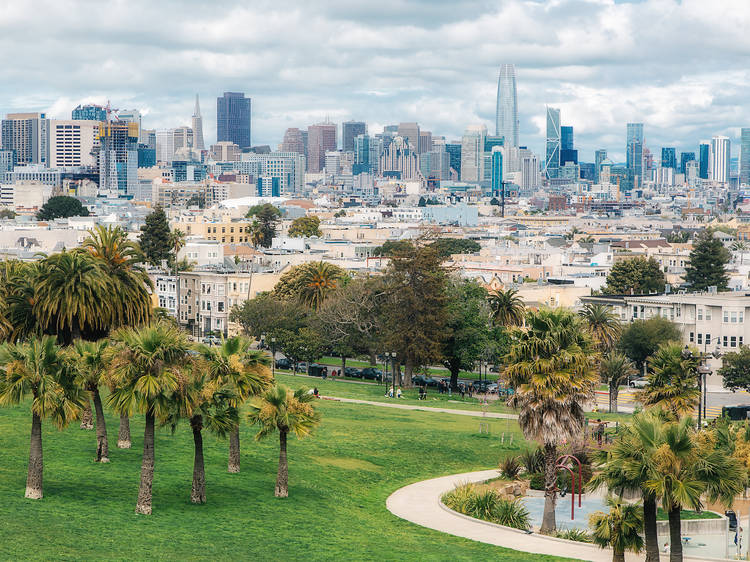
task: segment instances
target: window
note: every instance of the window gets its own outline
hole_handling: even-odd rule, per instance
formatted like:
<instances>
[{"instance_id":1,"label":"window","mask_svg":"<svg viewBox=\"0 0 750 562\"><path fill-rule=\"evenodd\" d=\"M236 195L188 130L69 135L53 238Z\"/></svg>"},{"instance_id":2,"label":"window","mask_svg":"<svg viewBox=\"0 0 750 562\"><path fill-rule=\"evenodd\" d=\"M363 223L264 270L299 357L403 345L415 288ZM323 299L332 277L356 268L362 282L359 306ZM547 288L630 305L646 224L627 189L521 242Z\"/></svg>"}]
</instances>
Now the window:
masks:
<instances>
[{"instance_id":1,"label":"window","mask_svg":"<svg viewBox=\"0 0 750 562\"><path fill-rule=\"evenodd\" d=\"M216 286L218 296L224 296L225 290L225 285L223 284L217 284L217 288Z\"/></svg>"},{"instance_id":2,"label":"window","mask_svg":"<svg viewBox=\"0 0 750 562\"><path fill-rule=\"evenodd\" d=\"M698 333L697 336L697 344L701 344L704 342L702 341L703 335L700 333Z\"/></svg>"},{"instance_id":3,"label":"window","mask_svg":"<svg viewBox=\"0 0 750 562\"><path fill-rule=\"evenodd\" d=\"M681 317L681 305L676 305L676 317L679 318Z\"/></svg>"},{"instance_id":4,"label":"window","mask_svg":"<svg viewBox=\"0 0 750 562\"><path fill-rule=\"evenodd\" d=\"M711 335L709 334L705 334L705 343L706 345L710 345L711 343Z\"/></svg>"},{"instance_id":5,"label":"window","mask_svg":"<svg viewBox=\"0 0 750 562\"><path fill-rule=\"evenodd\" d=\"M739 336L738 339L738 343L740 347L743 346L743 336Z\"/></svg>"},{"instance_id":6,"label":"window","mask_svg":"<svg viewBox=\"0 0 750 562\"><path fill-rule=\"evenodd\" d=\"M723 336L723 346L726 347L728 346L728 338L727 336Z\"/></svg>"},{"instance_id":7,"label":"window","mask_svg":"<svg viewBox=\"0 0 750 562\"><path fill-rule=\"evenodd\" d=\"M737 313L736 311L732 311L730 314L730 319L731 323L737 323Z\"/></svg>"},{"instance_id":8,"label":"window","mask_svg":"<svg viewBox=\"0 0 750 562\"><path fill-rule=\"evenodd\" d=\"M705 309L705 320L707 321L711 321L712 319L712 315L711 308L709 307Z\"/></svg>"},{"instance_id":9,"label":"window","mask_svg":"<svg viewBox=\"0 0 750 562\"><path fill-rule=\"evenodd\" d=\"M729 321L729 312L725 310L723 312L723 321L724 323L728 323Z\"/></svg>"},{"instance_id":10,"label":"window","mask_svg":"<svg viewBox=\"0 0 750 562\"><path fill-rule=\"evenodd\" d=\"M703 309L700 307L698 307L697 312L697 320L703 320Z\"/></svg>"},{"instance_id":11,"label":"window","mask_svg":"<svg viewBox=\"0 0 750 562\"><path fill-rule=\"evenodd\" d=\"M739 323L743 323L744 321L744 311L739 311L738 315L738 319Z\"/></svg>"},{"instance_id":12,"label":"window","mask_svg":"<svg viewBox=\"0 0 750 562\"><path fill-rule=\"evenodd\" d=\"M223 301L219 301L218 303L217 301L217 311L220 312L224 312L224 303Z\"/></svg>"},{"instance_id":13,"label":"window","mask_svg":"<svg viewBox=\"0 0 750 562\"><path fill-rule=\"evenodd\" d=\"M692 343L694 342L694 334L695 333L691 332L689 334L689 342Z\"/></svg>"},{"instance_id":14,"label":"window","mask_svg":"<svg viewBox=\"0 0 750 562\"><path fill-rule=\"evenodd\" d=\"M729 345L733 348L737 346L737 340L736 336L731 336L730 339L731 345Z\"/></svg>"},{"instance_id":15,"label":"window","mask_svg":"<svg viewBox=\"0 0 750 562\"><path fill-rule=\"evenodd\" d=\"M638 318L638 308L637 306L633 306L633 318L636 319Z\"/></svg>"}]
</instances>

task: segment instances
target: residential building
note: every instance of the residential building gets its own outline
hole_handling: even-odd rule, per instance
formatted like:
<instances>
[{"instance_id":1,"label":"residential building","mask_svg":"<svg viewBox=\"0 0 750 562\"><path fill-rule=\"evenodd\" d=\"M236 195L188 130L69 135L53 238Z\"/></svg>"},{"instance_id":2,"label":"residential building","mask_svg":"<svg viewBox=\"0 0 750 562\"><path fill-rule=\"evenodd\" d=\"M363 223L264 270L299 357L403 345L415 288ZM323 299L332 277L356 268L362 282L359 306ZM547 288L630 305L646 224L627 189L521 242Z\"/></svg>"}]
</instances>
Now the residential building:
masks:
<instances>
[{"instance_id":1,"label":"residential building","mask_svg":"<svg viewBox=\"0 0 750 562\"><path fill-rule=\"evenodd\" d=\"M345 152L353 152L355 149L355 138L360 135L365 135L367 131L366 123L359 121L347 121L342 123L342 150Z\"/></svg>"},{"instance_id":2,"label":"residential building","mask_svg":"<svg viewBox=\"0 0 750 562\"><path fill-rule=\"evenodd\" d=\"M31 164L48 164L49 152L48 142L49 138L49 121L44 113L12 113L7 115L0 125L1 144L3 150L14 150L16 154L16 160L20 165Z\"/></svg>"},{"instance_id":3,"label":"residential building","mask_svg":"<svg viewBox=\"0 0 750 562\"><path fill-rule=\"evenodd\" d=\"M544 168L547 179L554 179L558 177L560 162L561 136L560 123L560 110L556 108L546 107L546 155Z\"/></svg>"},{"instance_id":4,"label":"residential building","mask_svg":"<svg viewBox=\"0 0 750 562\"><path fill-rule=\"evenodd\" d=\"M519 124L516 85L516 74L514 64L502 64L500 70L498 80L496 110L496 135L504 137L506 146L519 147Z\"/></svg>"},{"instance_id":5,"label":"residential building","mask_svg":"<svg viewBox=\"0 0 750 562\"><path fill-rule=\"evenodd\" d=\"M100 193L110 196L124 197L133 194L137 188L138 178L138 143L139 131L137 123L120 121L100 122L98 135L99 147L99 189Z\"/></svg>"},{"instance_id":6,"label":"residential building","mask_svg":"<svg viewBox=\"0 0 750 562\"><path fill-rule=\"evenodd\" d=\"M238 145L242 149L251 148L251 98L246 98L244 93L234 92L224 92L223 96L217 98L217 142L228 141Z\"/></svg>"},{"instance_id":7,"label":"residential building","mask_svg":"<svg viewBox=\"0 0 750 562\"><path fill-rule=\"evenodd\" d=\"M0 174L13 170L17 164L15 150L0 150Z\"/></svg>"},{"instance_id":8,"label":"residential building","mask_svg":"<svg viewBox=\"0 0 750 562\"><path fill-rule=\"evenodd\" d=\"M235 169L241 172L252 176L256 179L262 177L273 177L278 178L278 188L281 194L286 194L303 191L304 183L305 157L297 152L273 152L268 154L242 153L240 162L236 164Z\"/></svg>"},{"instance_id":9,"label":"residential building","mask_svg":"<svg viewBox=\"0 0 750 562\"><path fill-rule=\"evenodd\" d=\"M307 171L311 173L320 173L325 168L325 156L326 152L337 150L337 125L329 122L316 124L308 127L307 158Z\"/></svg>"}]
</instances>

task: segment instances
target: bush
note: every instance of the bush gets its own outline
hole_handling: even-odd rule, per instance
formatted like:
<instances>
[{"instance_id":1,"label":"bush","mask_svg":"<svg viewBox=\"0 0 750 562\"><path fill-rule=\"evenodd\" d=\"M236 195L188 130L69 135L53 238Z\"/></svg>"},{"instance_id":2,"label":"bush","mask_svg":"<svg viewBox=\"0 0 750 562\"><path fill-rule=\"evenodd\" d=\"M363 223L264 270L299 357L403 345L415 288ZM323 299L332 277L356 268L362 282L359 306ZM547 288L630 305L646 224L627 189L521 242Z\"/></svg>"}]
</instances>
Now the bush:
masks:
<instances>
[{"instance_id":1,"label":"bush","mask_svg":"<svg viewBox=\"0 0 750 562\"><path fill-rule=\"evenodd\" d=\"M499 466L501 472L504 477L511 479L515 479L519 474L521 469L521 465L518 461L518 458L514 456L510 456L500 461Z\"/></svg>"},{"instance_id":2,"label":"bush","mask_svg":"<svg viewBox=\"0 0 750 562\"><path fill-rule=\"evenodd\" d=\"M530 488L534 490L545 490L545 477L544 473L538 472L529 474L530 478L529 483Z\"/></svg>"},{"instance_id":3,"label":"bush","mask_svg":"<svg viewBox=\"0 0 750 562\"><path fill-rule=\"evenodd\" d=\"M498 524L518 529L526 530L530 528L530 515L525 505L519 497L512 500L501 500L496 509L495 520Z\"/></svg>"},{"instance_id":4,"label":"bush","mask_svg":"<svg viewBox=\"0 0 750 562\"><path fill-rule=\"evenodd\" d=\"M540 447L536 449L524 451L519 458L527 474L542 472L544 468L544 454Z\"/></svg>"},{"instance_id":5,"label":"bush","mask_svg":"<svg viewBox=\"0 0 750 562\"><path fill-rule=\"evenodd\" d=\"M460 513L468 514L468 504L471 497L475 494L476 490L475 485L467 483L457 487L443 495L441 499L446 506Z\"/></svg>"},{"instance_id":6,"label":"bush","mask_svg":"<svg viewBox=\"0 0 750 562\"><path fill-rule=\"evenodd\" d=\"M500 496L492 489L488 489L483 491L474 493L469 499L467 503L467 515L477 518L489 521L493 520L499 504L501 500Z\"/></svg>"},{"instance_id":7,"label":"bush","mask_svg":"<svg viewBox=\"0 0 750 562\"><path fill-rule=\"evenodd\" d=\"M592 538L591 534L582 529L575 528L555 532L554 537L580 542L588 543L592 543Z\"/></svg>"},{"instance_id":8,"label":"bush","mask_svg":"<svg viewBox=\"0 0 750 562\"><path fill-rule=\"evenodd\" d=\"M512 500L506 500L502 498L492 488L480 491L472 484L464 484L443 495L441 499L446 506L460 513L509 527L525 530L530 528L530 515L520 497Z\"/></svg>"}]
</instances>

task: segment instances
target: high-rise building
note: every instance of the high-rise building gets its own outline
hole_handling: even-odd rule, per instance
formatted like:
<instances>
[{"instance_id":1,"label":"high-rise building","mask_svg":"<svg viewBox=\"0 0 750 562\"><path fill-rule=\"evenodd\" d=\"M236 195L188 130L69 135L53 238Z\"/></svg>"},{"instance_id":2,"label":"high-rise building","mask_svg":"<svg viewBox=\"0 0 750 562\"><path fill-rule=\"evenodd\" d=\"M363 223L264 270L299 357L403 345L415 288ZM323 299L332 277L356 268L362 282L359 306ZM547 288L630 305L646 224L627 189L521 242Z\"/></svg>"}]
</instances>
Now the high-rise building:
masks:
<instances>
[{"instance_id":1,"label":"high-rise building","mask_svg":"<svg viewBox=\"0 0 750 562\"><path fill-rule=\"evenodd\" d=\"M121 121L100 122L98 138L100 150L99 155L99 192L109 196L117 196L122 197L133 194L137 188L138 182L137 172L138 164L138 142L139 132L137 123Z\"/></svg>"},{"instance_id":2,"label":"high-rise building","mask_svg":"<svg viewBox=\"0 0 750 562\"><path fill-rule=\"evenodd\" d=\"M421 173L419 169L419 158L416 152L406 140L400 136L396 136L384 151L380 161L380 172L382 176L405 180L416 179L421 179Z\"/></svg>"},{"instance_id":3,"label":"high-rise building","mask_svg":"<svg viewBox=\"0 0 750 562\"><path fill-rule=\"evenodd\" d=\"M407 123L403 122L398 125L397 134L409 143L411 150L417 154L419 147L420 129L418 123L412 122Z\"/></svg>"},{"instance_id":4,"label":"high-rise building","mask_svg":"<svg viewBox=\"0 0 750 562\"><path fill-rule=\"evenodd\" d=\"M174 143L175 137L173 129L167 129L165 130L160 130L156 131L156 158L158 162L171 163L174 158L175 148Z\"/></svg>"},{"instance_id":5,"label":"high-rise building","mask_svg":"<svg viewBox=\"0 0 750 562\"><path fill-rule=\"evenodd\" d=\"M222 141L210 146L211 157L218 162L228 162L239 161L241 152L239 148L236 144L226 141Z\"/></svg>"},{"instance_id":6,"label":"high-rise building","mask_svg":"<svg viewBox=\"0 0 750 562\"><path fill-rule=\"evenodd\" d=\"M491 163L491 189L493 195L501 194L503 187L503 168L502 147L496 145L492 150L490 159Z\"/></svg>"},{"instance_id":7,"label":"high-rise building","mask_svg":"<svg viewBox=\"0 0 750 562\"><path fill-rule=\"evenodd\" d=\"M54 168L63 167L77 167L81 166L94 167L97 163L97 155L99 148L99 127L100 121L90 120L49 120L49 143L50 149L49 166Z\"/></svg>"},{"instance_id":8,"label":"high-rise building","mask_svg":"<svg viewBox=\"0 0 750 562\"><path fill-rule=\"evenodd\" d=\"M182 148L194 148L194 132L192 128L184 126L182 127L174 128L174 148L175 154Z\"/></svg>"},{"instance_id":9,"label":"high-rise building","mask_svg":"<svg viewBox=\"0 0 750 562\"><path fill-rule=\"evenodd\" d=\"M426 180L446 180L450 179L450 174L449 157L448 153L441 149L435 149L435 150L423 153L419 155L419 167L422 174Z\"/></svg>"},{"instance_id":10,"label":"high-rise building","mask_svg":"<svg viewBox=\"0 0 750 562\"><path fill-rule=\"evenodd\" d=\"M217 142L228 141L235 143L242 149L251 147L251 98L246 98L244 93L234 92L224 92L223 96L217 98Z\"/></svg>"},{"instance_id":11,"label":"high-rise building","mask_svg":"<svg viewBox=\"0 0 750 562\"><path fill-rule=\"evenodd\" d=\"M561 150L574 150L574 130L572 126L560 126L560 146Z\"/></svg>"},{"instance_id":12,"label":"high-rise building","mask_svg":"<svg viewBox=\"0 0 750 562\"><path fill-rule=\"evenodd\" d=\"M680 155L679 173L685 174L686 166L687 162L691 161L695 161L695 152L681 152Z\"/></svg>"},{"instance_id":13,"label":"high-rise building","mask_svg":"<svg viewBox=\"0 0 750 562\"><path fill-rule=\"evenodd\" d=\"M454 170L459 180L460 179L461 167L461 151L462 147L461 143L456 141L457 142L446 143L445 148L449 156L449 164L450 168Z\"/></svg>"},{"instance_id":14,"label":"high-rise building","mask_svg":"<svg viewBox=\"0 0 750 562\"><path fill-rule=\"evenodd\" d=\"M93 104L88 104L84 105L79 105L74 109L72 111L72 120L83 120L106 121L107 117L105 108L101 106Z\"/></svg>"},{"instance_id":15,"label":"high-rise building","mask_svg":"<svg viewBox=\"0 0 750 562\"><path fill-rule=\"evenodd\" d=\"M740 136L740 150L739 173L739 180L741 184L750 185L750 128L742 128Z\"/></svg>"},{"instance_id":16,"label":"high-rise building","mask_svg":"<svg viewBox=\"0 0 750 562\"><path fill-rule=\"evenodd\" d=\"M560 111L558 108L546 107L546 145L545 170L545 174L548 179L557 178L560 165L561 131L560 128Z\"/></svg>"},{"instance_id":17,"label":"high-rise building","mask_svg":"<svg viewBox=\"0 0 750 562\"><path fill-rule=\"evenodd\" d=\"M730 178L730 161L731 149L730 138L723 136L713 136L711 142L710 175L713 181L721 183L728 183Z\"/></svg>"},{"instance_id":18,"label":"high-rise building","mask_svg":"<svg viewBox=\"0 0 750 562\"><path fill-rule=\"evenodd\" d=\"M627 123L626 153L626 166L629 176L629 180L632 176L633 185L641 186L643 179L643 172L644 128L643 123Z\"/></svg>"},{"instance_id":19,"label":"high-rise building","mask_svg":"<svg viewBox=\"0 0 750 562\"><path fill-rule=\"evenodd\" d=\"M380 157L383 151L383 139L364 134L355 137L354 161L352 173L356 175L363 173L375 174L379 173L379 167Z\"/></svg>"},{"instance_id":20,"label":"high-rise building","mask_svg":"<svg viewBox=\"0 0 750 562\"><path fill-rule=\"evenodd\" d=\"M663 147L661 153L661 167L666 168L676 169L677 165L676 158L676 149L673 147Z\"/></svg>"},{"instance_id":21,"label":"high-rise building","mask_svg":"<svg viewBox=\"0 0 750 562\"><path fill-rule=\"evenodd\" d=\"M354 152L354 140L357 136L366 134L367 130L366 123L359 121L347 121L342 123L342 148L344 152Z\"/></svg>"},{"instance_id":22,"label":"high-rise building","mask_svg":"<svg viewBox=\"0 0 750 562\"><path fill-rule=\"evenodd\" d=\"M710 170L710 156L711 150L710 144L706 141L701 141L699 145L699 156L698 177L701 179L708 179Z\"/></svg>"},{"instance_id":23,"label":"high-rise building","mask_svg":"<svg viewBox=\"0 0 750 562\"><path fill-rule=\"evenodd\" d=\"M504 136L506 146L519 147L519 120L518 115L515 68L513 64L503 64L500 69L498 81L496 109L496 136Z\"/></svg>"},{"instance_id":24,"label":"high-rise building","mask_svg":"<svg viewBox=\"0 0 750 562\"><path fill-rule=\"evenodd\" d=\"M598 183L600 182L600 177L601 165L603 161L607 159L607 153L606 149L599 149L595 151L595 167L594 171L595 175L595 182Z\"/></svg>"},{"instance_id":25,"label":"high-rise building","mask_svg":"<svg viewBox=\"0 0 750 562\"><path fill-rule=\"evenodd\" d=\"M288 128L285 133L280 149L281 152L295 152L303 155L306 153L303 132L298 128Z\"/></svg>"},{"instance_id":26,"label":"high-rise building","mask_svg":"<svg viewBox=\"0 0 750 562\"><path fill-rule=\"evenodd\" d=\"M308 172L317 173L323 171L325 164L325 154L329 151L335 151L337 147L337 140L336 138L337 128L336 124L326 122L308 126L308 135L307 166Z\"/></svg>"},{"instance_id":27,"label":"high-rise building","mask_svg":"<svg viewBox=\"0 0 750 562\"><path fill-rule=\"evenodd\" d=\"M291 193L301 191L304 186L304 178L305 156L295 152L272 152L267 154L245 153L241 155L241 162L237 163L237 169L241 173L253 176L258 184L263 186L263 191L258 190L260 195L268 195L272 193L271 187L274 182L263 178L275 178L278 186L278 194Z\"/></svg>"},{"instance_id":28,"label":"high-rise building","mask_svg":"<svg viewBox=\"0 0 750 562\"><path fill-rule=\"evenodd\" d=\"M431 152L433 148L433 143L432 134L430 131L420 130L418 144L418 152L419 154Z\"/></svg>"},{"instance_id":29,"label":"high-rise building","mask_svg":"<svg viewBox=\"0 0 750 562\"><path fill-rule=\"evenodd\" d=\"M484 152L485 138L487 135L487 129L485 125L475 125L467 127L462 137L461 150L461 180L465 182L481 182L484 178Z\"/></svg>"},{"instance_id":30,"label":"high-rise building","mask_svg":"<svg viewBox=\"0 0 750 562\"><path fill-rule=\"evenodd\" d=\"M16 154L16 160L19 165L34 164L41 164L48 165L49 149L48 143L49 139L49 121L44 113L16 113L7 115L0 126L3 150L14 150Z\"/></svg>"},{"instance_id":31,"label":"high-rise building","mask_svg":"<svg viewBox=\"0 0 750 562\"><path fill-rule=\"evenodd\" d=\"M17 163L16 160L16 155L14 150L0 150L0 179L3 173L13 171Z\"/></svg>"},{"instance_id":32,"label":"high-rise building","mask_svg":"<svg viewBox=\"0 0 750 562\"><path fill-rule=\"evenodd\" d=\"M526 151L526 154L521 155L521 183L520 188L526 192L532 192L539 188L540 181L539 164L537 156L530 151Z\"/></svg>"},{"instance_id":33,"label":"high-rise building","mask_svg":"<svg viewBox=\"0 0 750 562\"><path fill-rule=\"evenodd\" d=\"M205 149L202 124L202 119L199 102L199 96L196 94L194 111L192 117L193 143L193 147L200 151Z\"/></svg>"}]
</instances>

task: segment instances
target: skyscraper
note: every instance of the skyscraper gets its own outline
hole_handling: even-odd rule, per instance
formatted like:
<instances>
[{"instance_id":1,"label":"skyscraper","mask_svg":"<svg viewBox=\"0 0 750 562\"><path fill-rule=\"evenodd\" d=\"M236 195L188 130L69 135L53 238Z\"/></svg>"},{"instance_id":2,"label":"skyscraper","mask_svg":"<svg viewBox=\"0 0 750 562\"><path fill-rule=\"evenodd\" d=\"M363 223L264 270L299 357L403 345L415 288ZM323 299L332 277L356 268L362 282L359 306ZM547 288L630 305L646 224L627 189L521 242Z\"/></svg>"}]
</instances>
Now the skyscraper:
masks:
<instances>
[{"instance_id":1,"label":"skyscraper","mask_svg":"<svg viewBox=\"0 0 750 562\"><path fill-rule=\"evenodd\" d=\"M193 143L193 147L201 151L205 149L202 125L202 117L200 112L199 99L198 93L196 94L194 112L192 116Z\"/></svg>"},{"instance_id":2,"label":"skyscraper","mask_svg":"<svg viewBox=\"0 0 750 562\"><path fill-rule=\"evenodd\" d=\"M352 152L355 148L354 140L357 136L366 134L366 123L359 121L347 121L342 123L342 149L346 152Z\"/></svg>"},{"instance_id":3,"label":"skyscraper","mask_svg":"<svg viewBox=\"0 0 750 562\"><path fill-rule=\"evenodd\" d=\"M503 64L500 69L498 81L496 109L496 135L505 137L505 146L519 147L519 124L517 103L516 80L515 68L513 64Z\"/></svg>"},{"instance_id":4,"label":"skyscraper","mask_svg":"<svg viewBox=\"0 0 750 562\"><path fill-rule=\"evenodd\" d=\"M569 162L574 164L578 164L578 151L574 149L574 130L572 126L560 126L560 157L559 161L561 166Z\"/></svg>"},{"instance_id":5,"label":"skyscraper","mask_svg":"<svg viewBox=\"0 0 750 562\"><path fill-rule=\"evenodd\" d=\"M710 144L706 141L701 141L699 145L699 158L698 177L702 179L708 179L709 175L710 163Z\"/></svg>"},{"instance_id":6,"label":"skyscraper","mask_svg":"<svg viewBox=\"0 0 750 562\"><path fill-rule=\"evenodd\" d=\"M461 167L461 151L462 145L457 141L449 143L446 143L445 148L449 156L449 164L450 168L454 170L459 180L460 179Z\"/></svg>"},{"instance_id":7,"label":"skyscraper","mask_svg":"<svg viewBox=\"0 0 750 562\"><path fill-rule=\"evenodd\" d=\"M644 138L644 127L643 123L627 123L627 130L626 153L626 167L628 170L629 179L632 178L633 182L633 186L641 186L643 178L643 160Z\"/></svg>"},{"instance_id":8,"label":"skyscraper","mask_svg":"<svg viewBox=\"0 0 750 562\"><path fill-rule=\"evenodd\" d=\"M251 98L246 98L244 93L232 92L224 92L223 96L217 98L217 141L229 141L235 143L241 148L249 148L251 144Z\"/></svg>"},{"instance_id":9,"label":"skyscraper","mask_svg":"<svg viewBox=\"0 0 750 562\"><path fill-rule=\"evenodd\" d=\"M485 138L487 134L486 126L482 125L475 125L467 127L462 137L461 152L461 180L467 182L479 182L483 180L484 174L484 152Z\"/></svg>"},{"instance_id":10,"label":"skyscraper","mask_svg":"<svg viewBox=\"0 0 750 562\"><path fill-rule=\"evenodd\" d=\"M324 169L326 152L337 150L337 140L336 138L337 128L336 124L327 122L308 126L307 172L318 173Z\"/></svg>"},{"instance_id":11,"label":"skyscraper","mask_svg":"<svg viewBox=\"0 0 750 562\"><path fill-rule=\"evenodd\" d=\"M548 179L557 178L559 170L560 164L561 130L560 132L560 110L557 108L546 107L546 145L545 174Z\"/></svg>"},{"instance_id":12,"label":"skyscraper","mask_svg":"<svg viewBox=\"0 0 750 562\"><path fill-rule=\"evenodd\" d=\"M413 152L417 153L419 149L419 145L420 129L418 123L413 122L407 123L403 122L398 124L398 136L400 136L409 143L410 147Z\"/></svg>"},{"instance_id":13,"label":"skyscraper","mask_svg":"<svg viewBox=\"0 0 750 562\"><path fill-rule=\"evenodd\" d=\"M687 162L691 161L695 161L695 152L681 152L680 157L680 161L679 172L685 174Z\"/></svg>"},{"instance_id":14,"label":"skyscraper","mask_svg":"<svg viewBox=\"0 0 750 562\"><path fill-rule=\"evenodd\" d=\"M2 150L16 150L16 160L19 165L32 164L48 164L49 148L48 144L49 136L49 121L44 113L17 113L7 115L1 125Z\"/></svg>"},{"instance_id":15,"label":"skyscraper","mask_svg":"<svg viewBox=\"0 0 750 562\"><path fill-rule=\"evenodd\" d=\"M730 159L731 149L730 138L723 136L713 136L711 142L710 175L712 180L717 182L724 183L729 182L730 176Z\"/></svg>"},{"instance_id":16,"label":"skyscraper","mask_svg":"<svg viewBox=\"0 0 750 562\"><path fill-rule=\"evenodd\" d=\"M303 155L306 153L304 140L302 132L299 128L288 128L284 135L280 150L282 152L295 152Z\"/></svg>"},{"instance_id":17,"label":"skyscraper","mask_svg":"<svg viewBox=\"0 0 750 562\"><path fill-rule=\"evenodd\" d=\"M601 166L602 162L607 159L607 153L606 149L599 149L595 151L595 180L598 184L600 180L600 176Z\"/></svg>"},{"instance_id":18,"label":"skyscraper","mask_svg":"<svg viewBox=\"0 0 750 562\"><path fill-rule=\"evenodd\" d=\"M491 152L491 188L493 196L501 193L503 186L503 168L502 147L498 146L494 146Z\"/></svg>"},{"instance_id":19,"label":"skyscraper","mask_svg":"<svg viewBox=\"0 0 750 562\"><path fill-rule=\"evenodd\" d=\"M139 133L138 124L133 122L117 121L99 123L99 192L108 195L121 197L134 194L138 181L137 173L138 157L137 149Z\"/></svg>"},{"instance_id":20,"label":"skyscraper","mask_svg":"<svg viewBox=\"0 0 750 562\"><path fill-rule=\"evenodd\" d=\"M663 147L661 154L661 166L664 168L670 168L674 169L677 167L676 156L676 149L673 147Z\"/></svg>"},{"instance_id":21,"label":"skyscraper","mask_svg":"<svg viewBox=\"0 0 750 562\"><path fill-rule=\"evenodd\" d=\"M740 138L740 151L739 174L739 179L741 184L750 185L750 128L742 128Z\"/></svg>"},{"instance_id":22,"label":"skyscraper","mask_svg":"<svg viewBox=\"0 0 750 562\"><path fill-rule=\"evenodd\" d=\"M72 111L72 120L85 120L106 121L106 109L101 106L93 104L88 104L86 105L79 105L74 109Z\"/></svg>"}]
</instances>

